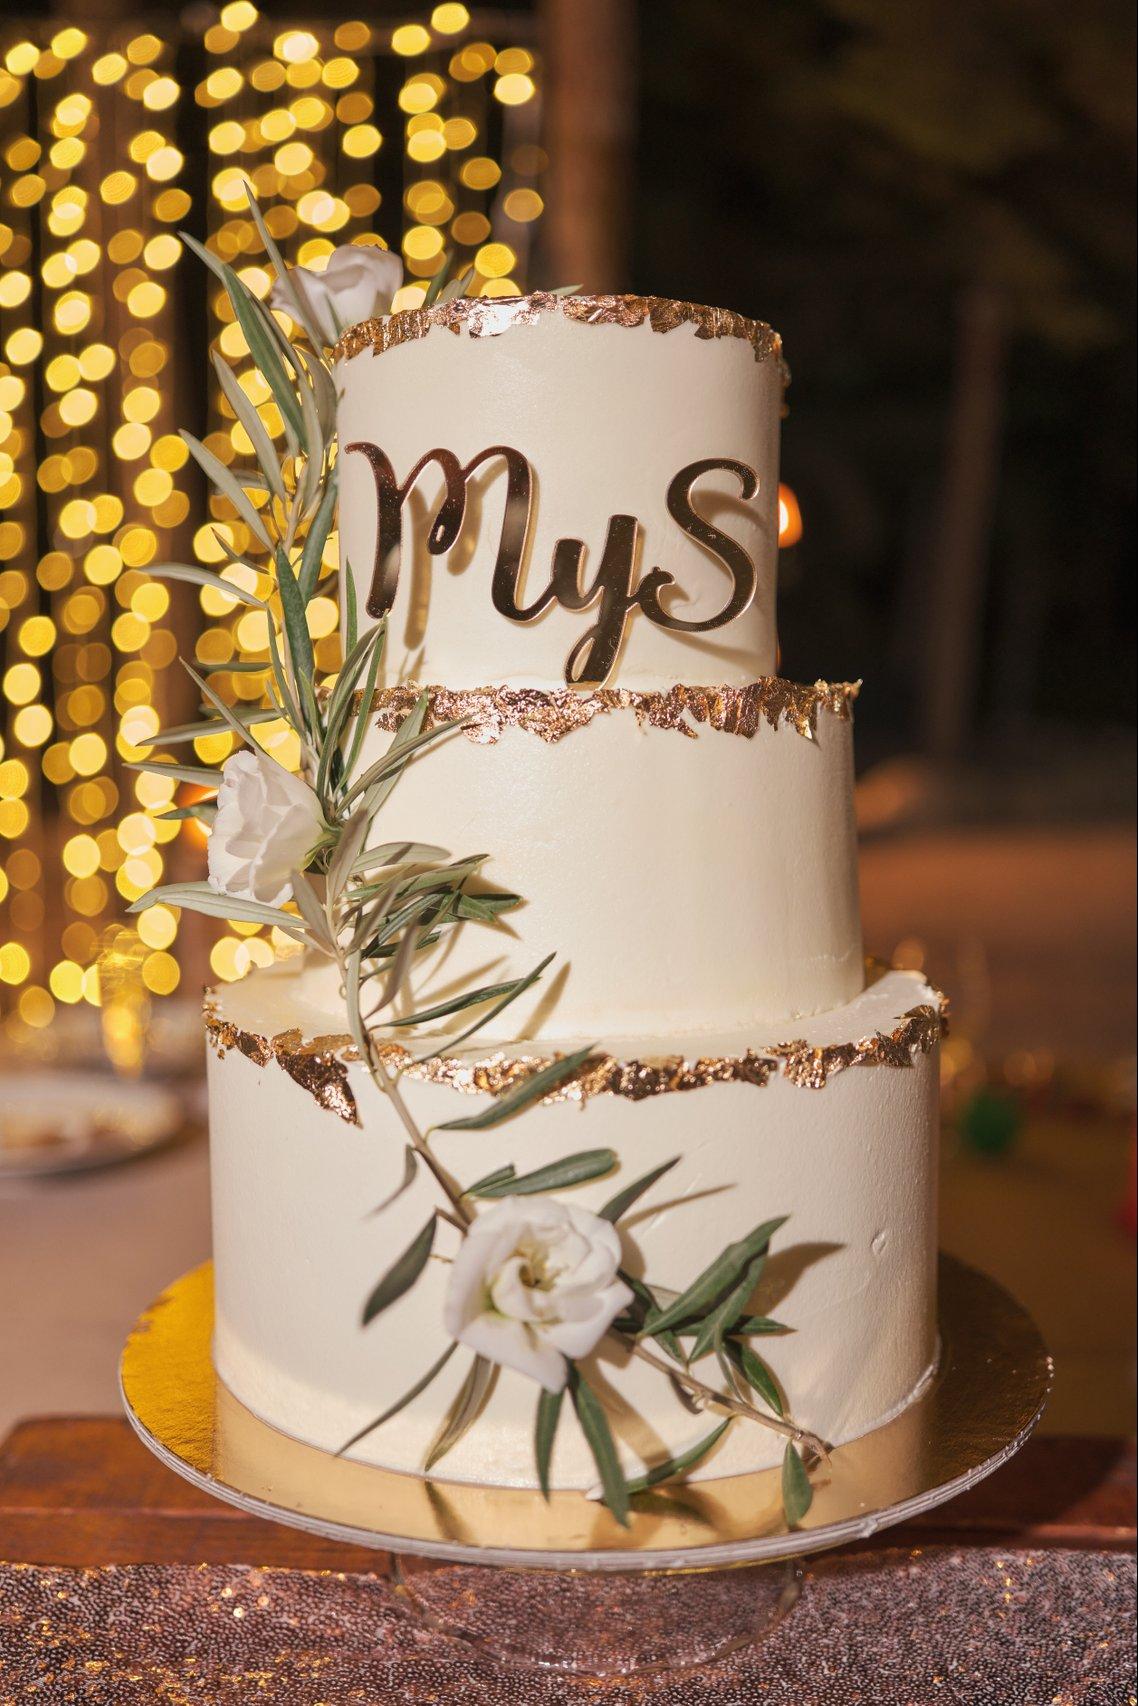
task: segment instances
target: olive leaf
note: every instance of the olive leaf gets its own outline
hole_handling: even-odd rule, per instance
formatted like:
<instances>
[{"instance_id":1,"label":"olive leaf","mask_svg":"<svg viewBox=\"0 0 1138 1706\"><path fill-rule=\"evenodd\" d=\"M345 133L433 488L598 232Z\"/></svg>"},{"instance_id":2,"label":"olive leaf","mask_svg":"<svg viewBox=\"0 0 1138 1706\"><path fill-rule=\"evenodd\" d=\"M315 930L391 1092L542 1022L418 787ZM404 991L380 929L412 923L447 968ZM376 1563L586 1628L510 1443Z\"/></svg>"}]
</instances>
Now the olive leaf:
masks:
<instances>
[{"instance_id":1,"label":"olive leaf","mask_svg":"<svg viewBox=\"0 0 1138 1706\"><path fill-rule=\"evenodd\" d=\"M528 1174L515 1175L512 1167L508 1170L509 1176L486 1180L469 1188L465 1194L486 1199L533 1194L567 1188L607 1174L617 1165L617 1157L611 1149L604 1148L576 1153L558 1162L551 1163Z\"/></svg>"},{"instance_id":2,"label":"olive leaf","mask_svg":"<svg viewBox=\"0 0 1138 1706\"><path fill-rule=\"evenodd\" d=\"M522 980L515 979L494 985L487 985L414 1013L404 1018L390 1020L391 1027L402 1027L419 1026L466 1009L471 1006L482 1004L499 996L517 991ZM453 1046L452 1040L447 1038L448 1047Z\"/></svg>"},{"instance_id":3,"label":"olive leaf","mask_svg":"<svg viewBox=\"0 0 1138 1706\"><path fill-rule=\"evenodd\" d=\"M746 1266L737 1282L718 1305L706 1315L698 1325L693 1343L688 1354L691 1361L697 1361L714 1345L718 1345L746 1307L759 1281L765 1262L765 1254L759 1254Z\"/></svg>"},{"instance_id":4,"label":"olive leaf","mask_svg":"<svg viewBox=\"0 0 1138 1706\"><path fill-rule=\"evenodd\" d=\"M403 1174L399 1183L391 1192L368 1212L370 1216L375 1216L383 1212L407 1190L417 1175L418 1163L415 1148L409 1143L405 1145Z\"/></svg>"},{"instance_id":5,"label":"olive leaf","mask_svg":"<svg viewBox=\"0 0 1138 1706\"><path fill-rule=\"evenodd\" d=\"M598 1212L601 1217L615 1224L655 1182L663 1176L677 1164L680 1158L677 1156L661 1164L625 1187L608 1201Z\"/></svg>"},{"instance_id":6,"label":"olive leaf","mask_svg":"<svg viewBox=\"0 0 1138 1706\"><path fill-rule=\"evenodd\" d=\"M749 1346L730 1340L721 1345L722 1354L741 1375L751 1389L760 1394L777 1416L784 1416L785 1408L780 1391L769 1367Z\"/></svg>"},{"instance_id":7,"label":"olive leaf","mask_svg":"<svg viewBox=\"0 0 1138 1706\"><path fill-rule=\"evenodd\" d=\"M220 494L231 504L250 531L267 550L272 550L272 543L263 518L229 469L203 444L185 428L178 433L204 473Z\"/></svg>"},{"instance_id":8,"label":"olive leaf","mask_svg":"<svg viewBox=\"0 0 1138 1706\"><path fill-rule=\"evenodd\" d=\"M232 368L215 350L211 355L211 360L223 392L250 441L267 486L282 503L286 501L285 489L278 457L257 409L240 383Z\"/></svg>"},{"instance_id":9,"label":"olive leaf","mask_svg":"<svg viewBox=\"0 0 1138 1706\"><path fill-rule=\"evenodd\" d=\"M235 583L225 580L215 571L180 563L164 562L147 566L146 573L157 578L173 579L211 588L240 603L266 611L271 608L265 601ZM211 667L240 670L242 665L229 662ZM267 666L259 664L244 667L260 670Z\"/></svg>"},{"instance_id":10,"label":"olive leaf","mask_svg":"<svg viewBox=\"0 0 1138 1706\"><path fill-rule=\"evenodd\" d=\"M605 1504L621 1526L628 1527L629 1493L612 1434L603 1406L575 1364L570 1364L568 1380L569 1389L579 1423L596 1465L601 1482Z\"/></svg>"},{"instance_id":11,"label":"olive leaf","mask_svg":"<svg viewBox=\"0 0 1138 1706\"><path fill-rule=\"evenodd\" d=\"M553 1393L543 1388L540 1394L536 1411L534 1444L537 1475L542 1494L548 1501L549 1495L549 1473L552 1450L563 1405L564 1389Z\"/></svg>"},{"instance_id":12,"label":"olive leaf","mask_svg":"<svg viewBox=\"0 0 1138 1706\"><path fill-rule=\"evenodd\" d=\"M627 1481L627 1491L631 1495L647 1490L681 1475L705 1457L722 1436L734 1418L728 1417L688 1450L653 1466L644 1473Z\"/></svg>"},{"instance_id":13,"label":"olive leaf","mask_svg":"<svg viewBox=\"0 0 1138 1706\"><path fill-rule=\"evenodd\" d=\"M201 766L180 765L159 759L129 761L125 768L167 777L179 782L202 786L213 790L219 786L220 776L218 771Z\"/></svg>"},{"instance_id":14,"label":"olive leaf","mask_svg":"<svg viewBox=\"0 0 1138 1706\"><path fill-rule=\"evenodd\" d=\"M469 1371L437 1433L424 1456L423 1467L427 1472L448 1452L454 1447L477 1419L489 1397L497 1376L497 1365L482 1356L475 1356Z\"/></svg>"},{"instance_id":15,"label":"olive leaf","mask_svg":"<svg viewBox=\"0 0 1138 1706\"><path fill-rule=\"evenodd\" d=\"M228 718L213 717L193 723L166 728L156 733L143 744L150 746L186 744L191 741L227 732L233 732ZM271 721L280 721L280 712L275 707L258 710L246 711L233 714L233 721L242 724L242 739L247 738L244 731L251 727Z\"/></svg>"},{"instance_id":16,"label":"olive leaf","mask_svg":"<svg viewBox=\"0 0 1138 1706\"><path fill-rule=\"evenodd\" d=\"M189 907L208 916L253 923L278 928L291 934L308 938L308 928L304 920L273 906L220 893L204 882L165 885L150 891L133 902L128 911L137 914L158 903L173 907Z\"/></svg>"},{"instance_id":17,"label":"olive leaf","mask_svg":"<svg viewBox=\"0 0 1138 1706\"><path fill-rule=\"evenodd\" d=\"M789 1442L784 1453L781 1478L781 1491L783 1507L788 1526L793 1528L798 1525L810 1510L813 1500L813 1490L804 1464L795 1445Z\"/></svg>"},{"instance_id":18,"label":"olive leaf","mask_svg":"<svg viewBox=\"0 0 1138 1706\"><path fill-rule=\"evenodd\" d=\"M458 1348L457 1342L451 1342L419 1380L377 1418L353 1434L336 1452L335 1456L342 1456L361 1440L381 1426L409 1404L428 1387Z\"/></svg>"},{"instance_id":19,"label":"olive leaf","mask_svg":"<svg viewBox=\"0 0 1138 1706\"><path fill-rule=\"evenodd\" d=\"M496 1126L543 1097L573 1075L577 1069L593 1052L593 1045L587 1046L547 1064L530 1075L511 1091L496 1098L489 1107L479 1113L439 1124L435 1129L440 1131L459 1130L483 1130Z\"/></svg>"},{"instance_id":20,"label":"olive leaf","mask_svg":"<svg viewBox=\"0 0 1138 1706\"><path fill-rule=\"evenodd\" d=\"M662 1313L648 1324L645 1330L654 1336L663 1328L670 1328L692 1318L701 1318L709 1308L714 1308L722 1299L725 1292L736 1285L755 1256L765 1251L771 1237L785 1222L788 1217L780 1216L760 1224L744 1238L729 1245Z\"/></svg>"},{"instance_id":21,"label":"olive leaf","mask_svg":"<svg viewBox=\"0 0 1138 1706\"><path fill-rule=\"evenodd\" d=\"M437 1227L437 1215L433 1212L429 1219L397 1260L377 1284L365 1303L361 1324L366 1325L408 1291L418 1278L430 1256Z\"/></svg>"}]
</instances>

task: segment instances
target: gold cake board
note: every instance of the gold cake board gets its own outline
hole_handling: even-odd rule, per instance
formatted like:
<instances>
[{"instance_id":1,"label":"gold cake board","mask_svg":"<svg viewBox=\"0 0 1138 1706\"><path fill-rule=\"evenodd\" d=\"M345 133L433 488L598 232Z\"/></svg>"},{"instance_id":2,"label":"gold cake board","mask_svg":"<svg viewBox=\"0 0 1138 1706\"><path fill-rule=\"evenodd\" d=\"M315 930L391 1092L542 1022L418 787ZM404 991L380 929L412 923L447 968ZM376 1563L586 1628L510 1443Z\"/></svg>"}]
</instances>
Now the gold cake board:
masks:
<instances>
[{"instance_id":1,"label":"gold cake board","mask_svg":"<svg viewBox=\"0 0 1138 1706\"><path fill-rule=\"evenodd\" d=\"M622 1528L602 1505L578 1491L553 1492L548 1502L536 1491L424 1478L340 1458L283 1434L249 1412L217 1378L210 1358L213 1311L212 1264L206 1263L178 1279L138 1320L121 1354L121 1386L128 1417L144 1443L168 1466L199 1487L244 1511L344 1542L460 1564L600 1572L699 1570L788 1559L866 1537L941 1504L993 1472L1021 1447L1039 1419L1050 1385L1051 1361L1032 1319L997 1283L943 1254L939 1274L940 1360L928 1385L900 1415L862 1438L837 1448L817 1476L813 1506L801 1525L788 1531L782 1516L779 1469L674 1485L636 1496L629 1529Z\"/></svg>"}]
</instances>

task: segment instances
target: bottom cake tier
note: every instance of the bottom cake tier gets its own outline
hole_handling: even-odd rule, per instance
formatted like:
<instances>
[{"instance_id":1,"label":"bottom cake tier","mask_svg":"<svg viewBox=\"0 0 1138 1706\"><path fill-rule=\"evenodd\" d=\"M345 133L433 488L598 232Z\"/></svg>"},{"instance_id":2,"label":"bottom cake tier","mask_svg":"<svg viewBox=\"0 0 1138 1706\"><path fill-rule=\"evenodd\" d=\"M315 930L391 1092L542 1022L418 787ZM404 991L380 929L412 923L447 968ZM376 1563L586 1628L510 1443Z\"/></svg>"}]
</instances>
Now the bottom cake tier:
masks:
<instances>
[{"instance_id":1,"label":"bottom cake tier","mask_svg":"<svg viewBox=\"0 0 1138 1706\"><path fill-rule=\"evenodd\" d=\"M663 1290L681 1291L728 1245L762 1221L784 1215L750 1308L789 1330L753 1339L797 1424L838 1445L873 1429L904 1407L935 1367L937 1080L943 1001L918 974L884 971L848 1006L793 1024L794 1034L768 1042L743 1037L666 1038L650 1059L642 1042L589 1059L574 1080L518 1119L484 1131L438 1132L432 1144L449 1173L466 1185L508 1162L527 1172L581 1150L611 1147L619 1159L614 1174L558 1194L595 1212L614 1192L675 1155L681 1159L619 1223L624 1269ZM357 1060L338 1016L311 1004L304 970L287 961L227 988L207 1002L216 1313L214 1352L218 1374L240 1401L279 1430L334 1452L402 1397L447 1348L443 1303L459 1233L442 1223L432 1255L413 1287L365 1327L364 1302L440 1200L424 1168L407 1184L406 1138L392 1108ZM606 1337L583 1365L604 1403L628 1475L681 1453L707 1434L710 1422L683 1403L667 1377ZM476 1421L432 1473L444 1479L533 1487L536 1382L502 1368ZM536 1043L524 1059L483 1046L408 1069L401 1082L407 1103L423 1129L472 1112L542 1058ZM391 1468L417 1472L471 1365L462 1348L423 1392L353 1446L352 1456ZM758 1423L737 1419L693 1472L694 1479L736 1474L777 1464L785 1441ZM556 1487L592 1487L597 1468L575 1418L562 1419L550 1479ZM710 1353L692 1371L718 1387L724 1378Z\"/></svg>"}]
</instances>

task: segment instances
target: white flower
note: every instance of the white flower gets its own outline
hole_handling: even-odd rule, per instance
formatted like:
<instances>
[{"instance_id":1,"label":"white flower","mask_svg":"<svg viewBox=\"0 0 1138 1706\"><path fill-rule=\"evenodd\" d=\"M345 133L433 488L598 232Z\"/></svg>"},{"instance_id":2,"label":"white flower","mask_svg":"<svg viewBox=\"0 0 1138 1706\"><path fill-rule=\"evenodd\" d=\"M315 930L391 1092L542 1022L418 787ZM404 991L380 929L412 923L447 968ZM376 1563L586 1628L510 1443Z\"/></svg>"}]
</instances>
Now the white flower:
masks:
<instances>
[{"instance_id":1,"label":"white flower","mask_svg":"<svg viewBox=\"0 0 1138 1706\"><path fill-rule=\"evenodd\" d=\"M443 1320L451 1336L484 1357L536 1379L548 1392L561 1391L568 1375L566 1358L581 1358L592 1350L633 1295L617 1274L621 1256L620 1238L611 1223L594 1214L546 1196L510 1196L476 1217L451 1268Z\"/></svg>"},{"instance_id":2,"label":"white flower","mask_svg":"<svg viewBox=\"0 0 1138 1706\"><path fill-rule=\"evenodd\" d=\"M218 809L207 846L209 885L222 894L278 905L291 895L290 872L301 869L326 828L316 795L306 782L263 754L241 749L223 764L217 800Z\"/></svg>"},{"instance_id":3,"label":"white flower","mask_svg":"<svg viewBox=\"0 0 1138 1706\"><path fill-rule=\"evenodd\" d=\"M291 268L291 283L328 344L335 344L342 331L353 325L390 312L392 300L402 281L402 262L396 253L371 245L344 244L335 249L320 273L304 267ZM295 310L280 279L275 280L270 293L270 305L295 317Z\"/></svg>"}]
</instances>

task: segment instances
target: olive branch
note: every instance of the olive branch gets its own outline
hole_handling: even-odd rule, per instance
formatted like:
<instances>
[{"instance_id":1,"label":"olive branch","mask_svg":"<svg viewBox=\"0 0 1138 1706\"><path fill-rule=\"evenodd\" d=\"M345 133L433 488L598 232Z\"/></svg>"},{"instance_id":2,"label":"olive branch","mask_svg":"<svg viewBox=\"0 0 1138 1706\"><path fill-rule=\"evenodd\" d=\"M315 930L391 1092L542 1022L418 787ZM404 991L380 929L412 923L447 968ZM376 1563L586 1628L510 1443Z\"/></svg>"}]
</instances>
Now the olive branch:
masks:
<instances>
[{"instance_id":1,"label":"olive branch","mask_svg":"<svg viewBox=\"0 0 1138 1706\"><path fill-rule=\"evenodd\" d=\"M337 965L355 1047L373 1083L389 1102L407 1137L403 1180L384 1208L425 1168L443 1200L373 1289L361 1312L365 1327L412 1288L431 1256L440 1219L465 1237L482 1201L568 1189L609 1175L619 1164L611 1148L583 1151L526 1174L508 1163L463 1188L441 1164L430 1142L433 1131L483 1131L510 1120L572 1079L593 1050L586 1045L534 1070L479 1111L422 1131L401 1093L402 1071L464 1044L539 981L553 955L524 974L416 1008L409 981L418 957L465 923L490 927L521 898L481 882L486 853L454 858L444 848L408 840L373 843L373 830L407 765L463 725L456 720L426 729L428 694L422 693L381 757L360 770L387 626L382 621L360 635L352 575L343 573L344 659L326 693L315 687L315 660L306 614L319 582L337 507L335 388L323 337L301 278L285 265L250 192L250 208L302 342L287 337L273 313L226 264L186 234L184 239L223 284L253 359L279 415L284 453L226 361L213 356L218 382L252 448L255 467L230 469L190 433L181 434L208 481L245 526L249 545L240 553L215 529L224 564L218 571L183 563L155 564L149 573L216 589L265 615L268 661L216 666L265 674L265 704L252 710L231 708L209 683L210 666L184 665L202 695L201 719L156 734L153 746L176 746L228 731L266 763L275 763L252 732L264 723L283 721L298 737L301 775L316 797L323 829L301 868L291 872L292 905L270 905L198 882L166 884L135 901L132 912L160 903L277 929ZM825 1458L825 1445L788 1416L777 1380L750 1340L789 1329L748 1311L774 1235L785 1222L774 1218L730 1245L680 1293L619 1271L633 1299L608 1332L616 1348L661 1372L691 1411L718 1410L724 1418L693 1447L630 1478L625 1475L603 1404L577 1361L569 1360L566 1389L597 1467L603 1499L619 1522L627 1524L633 1496L685 1474L708 1454L734 1419L750 1420L786 1437L781 1494L788 1523L800 1522L813 1499L808 1470ZM496 1365L477 1355L423 1461L429 1472L479 1416L496 1379ZM393 1068L377 1041L377 1028L418 1031L475 1009L459 1031L425 1036L428 1050ZM565 1394L542 1391L534 1417L536 1479L548 1498L550 1464ZM215 794L222 778L218 767L144 758L133 766ZM346 1452L427 1389L459 1347L452 1341L409 1390L340 1448ZM598 1213L614 1226L676 1163L676 1157L619 1190ZM445 283L445 268L432 280L427 303L463 294L470 276ZM217 801L203 798L162 815L213 822ZM707 1384L690 1366L712 1353L723 1385Z\"/></svg>"}]
</instances>

